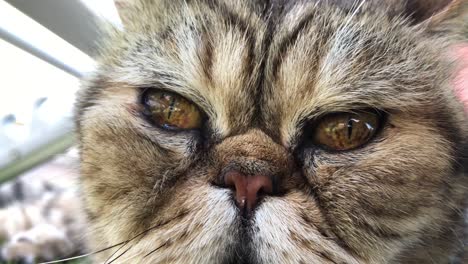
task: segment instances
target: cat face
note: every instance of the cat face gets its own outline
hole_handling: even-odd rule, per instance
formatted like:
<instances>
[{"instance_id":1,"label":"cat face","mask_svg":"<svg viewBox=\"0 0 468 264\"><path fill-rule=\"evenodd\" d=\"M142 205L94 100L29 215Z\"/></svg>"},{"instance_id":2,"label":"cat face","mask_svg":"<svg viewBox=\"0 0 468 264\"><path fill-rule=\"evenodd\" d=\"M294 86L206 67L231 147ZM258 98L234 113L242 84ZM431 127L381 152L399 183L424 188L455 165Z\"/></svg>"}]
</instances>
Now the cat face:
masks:
<instances>
[{"instance_id":1,"label":"cat face","mask_svg":"<svg viewBox=\"0 0 468 264\"><path fill-rule=\"evenodd\" d=\"M450 27L452 19L461 17L467 1L448 3L451 12L442 12L429 20L426 13L409 18L404 16L406 5L397 1L388 5L375 2L299 1L265 3L258 1L143 1L130 8L125 30L112 32L100 61L100 67L86 82L78 103L78 131L81 149L82 187L90 228L91 247L97 250L115 245L119 246L95 256L97 261L114 260L119 263L356 263L427 259L444 260L456 249L453 233L459 231L467 184L463 163L466 129L462 106L456 103L448 85L452 67L440 51L459 40L458 27ZM439 11L438 2L433 0L434 6L426 10Z\"/></svg>"}]
</instances>

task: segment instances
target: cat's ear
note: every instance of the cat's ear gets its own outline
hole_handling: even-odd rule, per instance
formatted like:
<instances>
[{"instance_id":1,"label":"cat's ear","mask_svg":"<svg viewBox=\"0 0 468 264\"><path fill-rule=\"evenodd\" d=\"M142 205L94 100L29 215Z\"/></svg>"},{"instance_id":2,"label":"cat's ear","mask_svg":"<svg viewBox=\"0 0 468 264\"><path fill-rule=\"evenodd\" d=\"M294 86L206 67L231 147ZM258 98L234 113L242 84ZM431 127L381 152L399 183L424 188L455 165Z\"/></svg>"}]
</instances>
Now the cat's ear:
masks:
<instances>
[{"instance_id":1,"label":"cat's ear","mask_svg":"<svg viewBox=\"0 0 468 264\"><path fill-rule=\"evenodd\" d=\"M452 57L458 61L458 66L455 73L455 77L452 81L452 86L458 99L463 103L466 113L468 113L468 44L454 46L450 52Z\"/></svg>"},{"instance_id":2,"label":"cat's ear","mask_svg":"<svg viewBox=\"0 0 468 264\"><path fill-rule=\"evenodd\" d=\"M136 0L114 0L114 2L120 17L124 26L125 25L129 22L130 17L128 14L129 9L136 4Z\"/></svg>"},{"instance_id":3,"label":"cat's ear","mask_svg":"<svg viewBox=\"0 0 468 264\"><path fill-rule=\"evenodd\" d=\"M152 21L153 15L159 14L165 16L164 12L158 12L159 10L163 10L163 7L168 5L168 3L176 2L176 0L171 0L167 1L161 0L113 0L121 20L124 27L134 24L139 25L143 22ZM182 2L187 0L177 0L177 1Z\"/></svg>"},{"instance_id":4,"label":"cat's ear","mask_svg":"<svg viewBox=\"0 0 468 264\"><path fill-rule=\"evenodd\" d=\"M452 81L452 87L459 100L463 102L466 111L468 114L468 0L408 0L407 10L406 11L408 15L413 21L416 27L422 27L427 34L437 37L447 38L448 42L448 46L444 48L442 52L450 57L457 62L455 77Z\"/></svg>"},{"instance_id":5,"label":"cat's ear","mask_svg":"<svg viewBox=\"0 0 468 264\"><path fill-rule=\"evenodd\" d=\"M468 0L408 0L406 13L408 14L416 25L425 27L426 31L431 34L444 35L442 34L457 35L465 39L468 41Z\"/></svg>"}]
</instances>

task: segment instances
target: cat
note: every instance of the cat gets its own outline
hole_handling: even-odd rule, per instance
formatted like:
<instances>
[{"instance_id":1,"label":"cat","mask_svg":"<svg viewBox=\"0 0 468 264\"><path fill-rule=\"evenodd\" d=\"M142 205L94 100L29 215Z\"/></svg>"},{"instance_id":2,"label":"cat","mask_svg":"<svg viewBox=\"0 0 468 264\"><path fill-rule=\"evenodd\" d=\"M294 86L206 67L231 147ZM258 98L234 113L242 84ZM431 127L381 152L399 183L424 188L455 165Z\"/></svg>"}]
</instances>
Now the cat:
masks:
<instances>
[{"instance_id":1,"label":"cat","mask_svg":"<svg viewBox=\"0 0 468 264\"><path fill-rule=\"evenodd\" d=\"M394 0L390 1L294 0L139 0L127 5L124 29L109 29L95 72L86 78L77 103L76 120L81 162L81 190L89 232L89 246L94 263L445 263L463 261L466 236L465 210L468 193L467 152L467 118L451 87L457 63L449 54L450 48L468 42L468 0Z\"/></svg>"}]
</instances>

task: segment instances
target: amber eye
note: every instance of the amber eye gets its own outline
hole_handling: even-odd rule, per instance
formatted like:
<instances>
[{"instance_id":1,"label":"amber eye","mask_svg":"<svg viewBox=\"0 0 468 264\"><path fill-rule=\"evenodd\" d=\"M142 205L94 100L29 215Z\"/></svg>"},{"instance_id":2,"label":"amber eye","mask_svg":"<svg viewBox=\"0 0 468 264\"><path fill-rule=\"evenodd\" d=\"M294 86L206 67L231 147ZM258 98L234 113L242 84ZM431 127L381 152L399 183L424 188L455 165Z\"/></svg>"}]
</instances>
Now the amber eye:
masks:
<instances>
[{"instance_id":1,"label":"amber eye","mask_svg":"<svg viewBox=\"0 0 468 264\"><path fill-rule=\"evenodd\" d=\"M337 113L328 115L321 119L315 128L313 137L315 143L331 150L341 151L350 150L361 146L368 142L375 134L379 126L379 116L377 113L367 112L358 112L356 113Z\"/></svg>"},{"instance_id":2,"label":"amber eye","mask_svg":"<svg viewBox=\"0 0 468 264\"><path fill-rule=\"evenodd\" d=\"M182 130L199 129L202 125L203 120L201 111L199 110L197 106L181 96L174 93L148 89L142 94L142 102L145 108L144 113L153 123L165 129Z\"/></svg>"}]
</instances>

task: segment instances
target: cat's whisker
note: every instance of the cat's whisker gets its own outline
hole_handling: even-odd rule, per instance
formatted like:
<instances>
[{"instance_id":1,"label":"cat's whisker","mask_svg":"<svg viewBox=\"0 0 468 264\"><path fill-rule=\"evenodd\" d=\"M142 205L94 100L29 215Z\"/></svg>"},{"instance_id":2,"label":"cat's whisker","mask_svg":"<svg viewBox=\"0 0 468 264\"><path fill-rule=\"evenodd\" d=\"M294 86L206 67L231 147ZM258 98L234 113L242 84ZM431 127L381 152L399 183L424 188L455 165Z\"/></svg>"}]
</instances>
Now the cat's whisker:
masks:
<instances>
[{"instance_id":1,"label":"cat's whisker","mask_svg":"<svg viewBox=\"0 0 468 264\"><path fill-rule=\"evenodd\" d=\"M360 4L357 6L351 15L346 21L343 25L342 28L346 28L350 23L351 21L356 15L362 7L363 5L366 1L367 0L361 0ZM357 1L356 0L353 4L353 7L354 5Z\"/></svg>"},{"instance_id":2,"label":"cat's whisker","mask_svg":"<svg viewBox=\"0 0 468 264\"><path fill-rule=\"evenodd\" d=\"M167 172L163 173L161 180L156 181L154 185L153 186L152 190L148 199L145 205L146 206L154 199L155 195L159 190L162 185L164 185L164 183L166 180L169 173L169 171L165 171Z\"/></svg>"},{"instance_id":3,"label":"cat's whisker","mask_svg":"<svg viewBox=\"0 0 468 264\"><path fill-rule=\"evenodd\" d=\"M118 253L116 252L118 252L129 243L127 242L125 243L114 252L103 262L106 263L113 258L114 255Z\"/></svg>"},{"instance_id":4,"label":"cat's whisker","mask_svg":"<svg viewBox=\"0 0 468 264\"><path fill-rule=\"evenodd\" d=\"M105 248L100 250L95 251L90 253L84 254L81 255L68 258L61 259L52 261L38 263L41 264L48 264L61 263L65 261L69 261L79 259L84 258L97 254L101 253L116 247L120 246L127 242L122 242Z\"/></svg>"},{"instance_id":5,"label":"cat's whisker","mask_svg":"<svg viewBox=\"0 0 468 264\"><path fill-rule=\"evenodd\" d=\"M145 258L149 256L157 251L167 245L167 241L165 242L159 246L155 249L143 256L143 258Z\"/></svg>"},{"instance_id":6,"label":"cat's whisker","mask_svg":"<svg viewBox=\"0 0 468 264\"><path fill-rule=\"evenodd\" d=\"M116 257L113 259L112 259L114 256L115 255L129 243L133 240L137 238L140 235L137 235L137 236L128 241L127 241L120 247L107 258L104 262L104 264L108 264L112 263L121 257L126 253L136 244L140 241L143 236L140 237L140 240L130 246L121 253ZM147 231L149 231L148 229Z\"/></svg>"},{"instance_id":7,"label":"cat's whisker","mask_svg":"<svg viewBox=\"0 0 468 264\"><path fill-rule=\"evenodd\" d=\"M130 255L126 256L126 258L121 259L121 263L132 263L131 259L132 260L133 260L138 257L142 254L141 252L137 251L138 252L134 252Z\"/></svg>"},{"instance_id":8,"label":"cat's whisker","mask_svg":"<svg viewBox=\"0 0 468 264\"><path fill-rule=\"evenodd\" d=\"M113 253L111 255L104 263L109 264L113 262L122 256L126 253L136 244L150 231L156 228L162 227L170 222L179 218L187 214L185 213L187 212L183 212L181 213L175 217L169 220L154 226L150 228L145 231L138 234L129 240L125 242L122 246ZM111 258L118 252L129 243L140 236L140 240L133 244L123 252L113 259ZM110 260L111 259L113 260L109 262L106 262Z\"/></svg>"},{"instance_id":9,"label":"cat's whisker","mask_svg":"<svg viewBox=\"0 0 468 264\"><path fill-rule=\"evenodd\" d=\"M171 219L153 226L143 231L131 238L127 240L105 248L89 253L73 257L56 260L52 261L38 263L41 264L51 264L60 263L66 261L74 260L83 258L87 257L107 251L116 247L119 247L116 252L113 253L108 259L112 258L113 254L114 255L121 249L130 242L137 238L146 234L150 231L161 227L171 222L172 221L184 216L188 213L182 212L175 217ZM120 255L122 255L131 248L131 247L125 251ZM116 260L117 259L115 259L108 263L109 264ZM107 259L105 263L108 261Z\"/></svg>"},{"instance_id":10,"label":"cat's whisker","mask_svg":"<svg viewBox=\"0 0 468 264\"><path fill-rule=\"evenodd\" d=\"M110 264L112 263L121 257L129 251L135 244L133 244L116 257L109 262L106 262L113 257L109 257L108 260L107 260L103 263L106 264ZM113 256L115 254L114 252ZM117 250L116 252L118 252Z\"/></svg>"}]
</instances>

